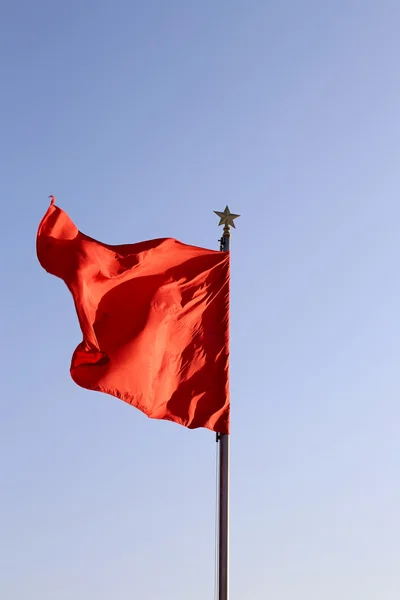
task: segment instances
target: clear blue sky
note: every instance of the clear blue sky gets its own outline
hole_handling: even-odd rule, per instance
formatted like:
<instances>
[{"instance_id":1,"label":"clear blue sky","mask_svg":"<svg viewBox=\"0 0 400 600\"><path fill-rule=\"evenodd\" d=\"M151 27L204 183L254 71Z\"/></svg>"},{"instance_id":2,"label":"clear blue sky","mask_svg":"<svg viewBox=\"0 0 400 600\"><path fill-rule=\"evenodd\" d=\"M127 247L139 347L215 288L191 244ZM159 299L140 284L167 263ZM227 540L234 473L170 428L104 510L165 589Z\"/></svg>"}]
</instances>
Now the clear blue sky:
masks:
<instances>
[{"instance_id":1,"label":"clear blue sky","mask_svg":"<svg viewBox=\"0 0 400 600\"><path fill-rule=\"evenodd\" d=\"M0 597L5 600L199 600L213 599L215 472L214 434L150 420L121 401L77 388L69 377L70 355L81 338L70 297L63 283L42 271L35 256L35 232L52 193L84 233L111 244L168 236L216 249L219 232L213 209L241 212L232 244L232 441L231 600L397 600L400 596L400 446L400 313L399 257L400 253L400 37L400 6L397 0L280 1L276 0L16 1L4 0L0 12L0 147L1 287L0 554Z\"/></svg>"}]
</instances>

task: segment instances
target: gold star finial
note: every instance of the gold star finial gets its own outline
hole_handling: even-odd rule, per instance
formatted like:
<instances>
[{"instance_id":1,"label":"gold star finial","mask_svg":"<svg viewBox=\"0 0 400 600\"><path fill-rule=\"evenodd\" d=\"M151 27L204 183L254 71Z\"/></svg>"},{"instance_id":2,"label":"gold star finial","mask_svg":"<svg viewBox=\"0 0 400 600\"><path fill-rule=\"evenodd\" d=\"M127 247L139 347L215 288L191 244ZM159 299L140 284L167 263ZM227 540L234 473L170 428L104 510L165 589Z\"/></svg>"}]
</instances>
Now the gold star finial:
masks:
<instances>
[{"instance_id":1,"label":"gold star finial","mask_svg":"<svg viewBox=\"0 0 400 600\"><path fill-rule=\"evenodd\" d=\"M240 215L231 213L229 208L227 205L225 209L223 212L218 211L214 211L214 212L220 219L219 226L222 225L229 228L231 226L236 229L235 225L234 220L235 219L241 216Z\"/></svg>"}]
</instances>

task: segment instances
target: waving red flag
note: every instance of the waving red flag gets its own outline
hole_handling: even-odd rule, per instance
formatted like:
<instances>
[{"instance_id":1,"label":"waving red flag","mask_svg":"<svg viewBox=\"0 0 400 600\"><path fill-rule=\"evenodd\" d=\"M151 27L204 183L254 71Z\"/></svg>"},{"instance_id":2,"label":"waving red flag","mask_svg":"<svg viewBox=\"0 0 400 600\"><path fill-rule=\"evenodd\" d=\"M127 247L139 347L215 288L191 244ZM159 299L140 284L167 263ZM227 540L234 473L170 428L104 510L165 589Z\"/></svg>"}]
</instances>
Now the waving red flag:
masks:
<instances>
[{"instance_id":1,"label":"waving red flag","mask_svg":"<svg viewBox=\"0 0 400 600\"><path fill-rule=\"evenodd\" d=\"M83 338L72 357L71 376L77 384L87 389L111 394L138 408L151 418L170 420L190 428L204 427L222 433L229 433L229 399L228 380L229 358L229 254L191 246L169 238L116 246L106 245L88 237L79 231L65 212L55 205L53 200L39 227L37 238L37 253L39 261L46 271L63 279L73 296Z\"/></svg>"}]
</instances>

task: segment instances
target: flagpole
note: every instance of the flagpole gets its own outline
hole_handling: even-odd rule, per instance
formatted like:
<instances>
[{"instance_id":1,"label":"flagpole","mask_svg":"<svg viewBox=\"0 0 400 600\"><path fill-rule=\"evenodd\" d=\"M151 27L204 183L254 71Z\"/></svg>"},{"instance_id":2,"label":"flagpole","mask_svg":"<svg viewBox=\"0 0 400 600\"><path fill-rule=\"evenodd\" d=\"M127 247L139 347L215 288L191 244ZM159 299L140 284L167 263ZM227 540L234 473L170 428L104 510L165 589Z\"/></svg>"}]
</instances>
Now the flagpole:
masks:
<instances>
[{"instance_id":1,"label":"flagpole","mask_svg":"<svg viewBox=\"0 0 400 600\"><path fill-rule=\"evenodd\" d=\"M219 444L219 477L218 486L219 490L218 495L218 600L229 600L229 490L230 468L230 438L228 434L217 434L217 441ZM219 225L224 225L223 235L220 241L220 250L226 252L230 252L230 226L236 227L233 220L241 215L231 214L227 205L224 212L213 211L220 217L220 221Z\"/></svg>"}]
</instances>

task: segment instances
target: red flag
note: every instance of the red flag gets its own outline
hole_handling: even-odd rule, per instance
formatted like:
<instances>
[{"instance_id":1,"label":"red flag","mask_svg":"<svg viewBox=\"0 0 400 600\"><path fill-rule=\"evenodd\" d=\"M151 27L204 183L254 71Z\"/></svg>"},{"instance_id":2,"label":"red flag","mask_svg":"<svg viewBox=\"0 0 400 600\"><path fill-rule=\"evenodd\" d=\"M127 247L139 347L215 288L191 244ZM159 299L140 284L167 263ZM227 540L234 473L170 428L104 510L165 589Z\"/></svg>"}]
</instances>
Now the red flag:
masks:
<instances>
[{"instance_id":1,"label":"red flag","mask_svg":"<svg viewBox=\"0 0 400 600\"><path fill-rule=\"evenodd\" d=\"M71 375L76 383L84 388L111 394L136 407L152 418L169 420L190 428L204 427L220 433L229 433L229 399L228 380L229 358L229 254L191 246L169 238L115 246L103 244L80 233L66 213L56 206L53 201L39 227L37 238L37 253L39 261L46 271L63 279L73 296L83 338L72 356Z\"/></svg>"}]
</instances>

